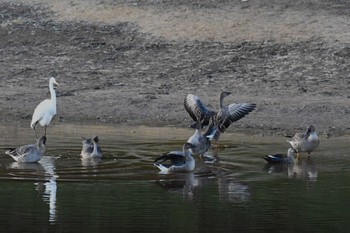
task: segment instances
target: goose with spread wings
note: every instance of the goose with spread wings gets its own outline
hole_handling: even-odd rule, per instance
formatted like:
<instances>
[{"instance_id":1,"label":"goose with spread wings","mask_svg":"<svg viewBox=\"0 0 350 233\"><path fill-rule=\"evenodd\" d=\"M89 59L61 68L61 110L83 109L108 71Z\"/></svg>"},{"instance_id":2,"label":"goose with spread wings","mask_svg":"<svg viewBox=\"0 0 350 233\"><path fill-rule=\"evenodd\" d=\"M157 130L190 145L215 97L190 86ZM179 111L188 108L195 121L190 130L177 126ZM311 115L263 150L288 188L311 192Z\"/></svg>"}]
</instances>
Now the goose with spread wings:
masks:
<instances>
[{"instance_id":1,"label":"goose with spread wings","mask_svg":"<svg viewBox=\"0 0 350 233\"><path fill-rule=\"evenodd\" d=\"M184 105L186 110L194 121L201 123L202 127L207 126L204 136L211 135L216 135L212 138L217 141L219 138L221 133L223 133L232 123L237 121L244 117L251 112L256 108L256 104L252 103L233 103L228 105L224 105L223 101L225 97L231 94L231 92L223 91L220 96L219 103L220 108L217 112L210 109L206 106L198 96L191 94L187 95L184 101Z\"/></svg>"}]
</instances>

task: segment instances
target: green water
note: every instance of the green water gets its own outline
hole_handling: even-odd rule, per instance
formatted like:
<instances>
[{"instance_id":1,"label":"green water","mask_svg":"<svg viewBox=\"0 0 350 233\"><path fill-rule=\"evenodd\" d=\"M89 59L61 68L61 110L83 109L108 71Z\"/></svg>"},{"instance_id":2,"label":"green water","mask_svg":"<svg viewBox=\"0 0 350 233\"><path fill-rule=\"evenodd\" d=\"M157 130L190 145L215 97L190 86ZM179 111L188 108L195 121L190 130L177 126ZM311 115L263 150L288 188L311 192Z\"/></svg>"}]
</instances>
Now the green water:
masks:
<instances>
[{"instance_id":1,"label":"green water","mask_svg":"<svg viewBox=\"0 0 350 233\"><path fill-rule=\"evenodd\" d=\"M14 162L11 158L4 154L6 148L33 142L33 133L29 128L1 126L0 187L0 229L4 232L332 232L347 232L350 225L350 176L349 137L321 138L321 145L309 161L304 157L300 164L293 166L267 166L262 157L267 154L287 151L288 146L283 137L264 137L229 134L222 135L219 150L210 150L209 154L217 156L218 161L209 164L198 158L195 172L169 175L159 174L157 168L153 166L153 160L163 152L180 149L182 144L192 133L190 129L131 127L80 126L59 124L48 129L47 155L38 164L22 164ZM81 148L81 136L87 137L98 134L104 155L103 161L81 161L79 157Z\"/></svg>"}]
</instances>

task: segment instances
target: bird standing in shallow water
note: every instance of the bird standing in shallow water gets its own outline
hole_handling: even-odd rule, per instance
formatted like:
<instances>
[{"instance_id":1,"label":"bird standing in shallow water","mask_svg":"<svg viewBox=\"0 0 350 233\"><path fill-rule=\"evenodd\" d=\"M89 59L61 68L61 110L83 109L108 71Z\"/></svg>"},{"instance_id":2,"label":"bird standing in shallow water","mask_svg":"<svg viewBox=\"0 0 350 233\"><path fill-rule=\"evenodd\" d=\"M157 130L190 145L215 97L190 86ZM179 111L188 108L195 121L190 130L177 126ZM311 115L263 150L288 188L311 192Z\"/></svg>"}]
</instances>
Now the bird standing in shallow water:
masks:
<instances>
[{"instance_id":1,"label":"bird standing in shallow water","mask_svg":"<svg viewBox=\"0 0 350 233\"><path fill-rule=\"evenodd\" d=\"M51 97L50 99L46 99L39 104L35 109L33 114L31 123L30 125L33 129L35 133L35 137L37 138L36 130L35 128L38 123L42 126L45 127L45 131L44 136L46 136L46 133L47 127L50 123L54 115L56 115L56 93L54 89L54 84L58 86L58 84L55 79L56 78L51 77L49 81L49 88Z\"/></svg>"},{"instance_id":2,"label":"bird standing in shallow water","mask_svg":"<svg viewBox=\"0 0 350 233\"><path fill-rule=\"evenodd\" d=\"M46 151L46 145L45 147L46 141L46 136L43 136L38 139L36 144L33 144L21 146L17 148L15 148L5 152L7 154L11 156L15 161L20 162L36 162L40 160L45 153Z\"/></svg>"},{"instance_id":3,"label":"bird standing in shallow water","mask_svg":"<svg viewBox=\"0 0 350 233\"><path fill-rule=\"evenodd\" d=\"M313 125L310 125L307 130L303 133L298 133L293 136L289 142L293 148L297 153L297 157L299 157L300 156L300 152L307 152L309 157L314 150L316 150L320 143L317 131Z\"/></svg>"},{"instance_id":4,"label":"bird standing in shallow water","mask_svg":"<svg viewBox=\"0 0 350 233\"><path fill-rule=\"evenodd\" d=\"M94 136L94 137L87 139L83 137L84 140L82 141L83 145L81 153L81 157L85 159L88 158L101 158L102 156L102 152L100 147L98 143L99 141L99 140L98 136Z\"/></svg>"},{"instance_id":5,"label":"bird standing in shallow water","mask_svg":"<svg viewBox=\"0 0 350 233\"><path fill-rule=\"evenodd\" d=\"M195 168L195 161L190 150L195 146L189 143L185 143L183 146L183 151L172 151L164 154L156 159L154 160L155 164L154 165L160 169L160 171L165 173L172 172L190 172L194 170ZM170 160L171 163L167 165L165 164L161 164L166 161Z\"/></svg>"},{"instance_id":6,"label":"bird standing in shallow water","mask_svg":"<svg viewBox=\"0 0 350 233\"><path fill-rule=\"evenodd\" d=\"M190 125L190 127L195 129L195 133L186 141L194 146L193 147L191 150L193 154L198 154L201 156L210 148L211 144L211 139L209 135L208 136L204 136L201 132L201 124L198 122L193 123L195 124Z\"/></svg>"},{"instance_id":7,"label":"bird standing in shallow water","mask_svg":"<svg viewBox=\"0 0 350 233\"><path fill-rule=\"evenodd\" d=\"M214 135L214 140L218 141L220 134L224 132L232 123L237 121L242 118L248 114L256 108L256 104L248 103L233 103L229 105L225 106L223 103L223 99L232 93L225 91L221 93L219 103L220 108L218 112L213 111L206 107L199 97L192 94L187 95L184 101L184 105L186 110L194 121L198 121L203 127L208 125L206 132L204 132L204 136L210 135Z\"/></svg>"}]
</instances>

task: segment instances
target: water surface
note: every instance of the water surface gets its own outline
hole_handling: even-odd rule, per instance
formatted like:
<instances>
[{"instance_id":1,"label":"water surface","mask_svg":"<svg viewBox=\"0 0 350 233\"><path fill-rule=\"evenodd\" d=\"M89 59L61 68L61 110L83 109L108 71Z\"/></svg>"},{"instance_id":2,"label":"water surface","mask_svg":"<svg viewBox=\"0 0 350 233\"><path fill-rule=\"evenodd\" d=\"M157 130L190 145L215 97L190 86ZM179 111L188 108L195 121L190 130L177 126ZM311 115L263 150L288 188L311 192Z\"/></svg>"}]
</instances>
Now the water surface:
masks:
<instances>
[{"instance_id":1,"label":"water surface","mask_svg":"<svg viewBox=\"0 0 350 233\"><path fill-rule=\"evenodd\" d=\"M350 195L350 179L349 138L345 136L327 139L322 136L320 147L308 160L305 156L300 163L294 166L267 166L262 157L270 153L284 152L289 148L283 137L266 137L231 134L222 135L219 149L210 149L207 153L217 158L216 162L209 163L197 158L196 172L164 175L159 173L153 162L156 157L167 151L180 149L183 143L192 133L190 129L138 127L82 126L60 124L48 128L47 154L39 163L23 164L15 162L4 153L7 148L34 142L34 135L31 129L13 126L0 126L1 137L0 176L0 228L5 232L108 232L112 230L120 232L268 232L327 232L331 231L344 232L350 227L350 205L348 199ZM81 136L87 137L99 135L104 157L101 161L83 161L79 158L81 147Z\"/></svg>"}]
</instances>

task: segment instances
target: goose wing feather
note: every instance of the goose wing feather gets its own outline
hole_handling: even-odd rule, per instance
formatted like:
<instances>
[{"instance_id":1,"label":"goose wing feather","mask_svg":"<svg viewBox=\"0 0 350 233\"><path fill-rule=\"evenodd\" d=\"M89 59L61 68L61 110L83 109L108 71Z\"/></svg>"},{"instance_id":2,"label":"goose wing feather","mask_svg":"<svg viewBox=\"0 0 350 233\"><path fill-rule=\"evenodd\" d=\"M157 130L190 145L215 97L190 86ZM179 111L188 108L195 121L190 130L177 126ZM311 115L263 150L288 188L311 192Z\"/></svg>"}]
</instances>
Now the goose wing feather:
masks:
<instances>
[{"instance_id":1,"label":"goose wing feather","mask_svg":"<svg viewBox=\"0 0 350 233\"><path fill-rule=\"evenodd\" d=\"M16 148L10 150L6 152L6 154L14 156L20 156L31 153L35 148L36 150L36 145L32 144L30 145L26 145Z\"/></svg>"},{"instance_id":2,"label":"goose wing feather","mask_svg":"<svg viewBox=\"0 0 350 233\"><path fill-rule=\"evenodd\" d=\"M154 160L155 163L162 163L168 160L170 160L173 165L181 165L185 163L185 157L182 151L172 151L167 153L166 153L162 155Z\"/></svg>"},{"instance_id":3,"label":"goose wing feather","mask_svg":"<svg viewBox=\"0 0 350 233\"><path fill-rule=\"evenodd\" d=\"M204 122L202 121L207 118L208 118L208 116L212 115L214 112L209 109L201 100L198 96L192 94L188 94L185 99L184 101L184 105L186 110L194 121Z\"/></svg>"},{"instance_id":4,"label":"goose wing feather","mask_svg":"<svg viewBox=\"0 0 350 233\"><path fill-rule=\"evenodd\" d=\"M232 123L237 121L244 117L254 110L256 108L256 104L248 103L233 103L221 109L218 114L217 117L219 124L218 123L220 132L224 132Z\"/></svg>"}]
</instances>

